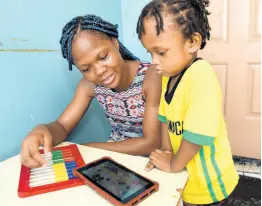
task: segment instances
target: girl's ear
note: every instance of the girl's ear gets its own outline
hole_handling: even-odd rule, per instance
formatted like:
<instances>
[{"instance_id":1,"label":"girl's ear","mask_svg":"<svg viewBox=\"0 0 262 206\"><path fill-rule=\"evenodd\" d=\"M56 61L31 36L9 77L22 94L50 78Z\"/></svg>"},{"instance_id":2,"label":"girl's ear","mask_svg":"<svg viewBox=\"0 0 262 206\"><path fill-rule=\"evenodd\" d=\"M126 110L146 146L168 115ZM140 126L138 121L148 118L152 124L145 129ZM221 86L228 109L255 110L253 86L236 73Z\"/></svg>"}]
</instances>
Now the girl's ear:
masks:
<instances>
[{"instance_id":1,"label":"girl's ear","mask_svg":"<svg viewBox=\"0 0 262 206\"><path fill-rule=\"evenodd\" d=\"M202 37L200 33L196 32L191 36L191 38L187 40L186 45L187 48L186 48L189 53L193 54L195 53L200 49L202 41Z\"/></svg>"}]
</instances>

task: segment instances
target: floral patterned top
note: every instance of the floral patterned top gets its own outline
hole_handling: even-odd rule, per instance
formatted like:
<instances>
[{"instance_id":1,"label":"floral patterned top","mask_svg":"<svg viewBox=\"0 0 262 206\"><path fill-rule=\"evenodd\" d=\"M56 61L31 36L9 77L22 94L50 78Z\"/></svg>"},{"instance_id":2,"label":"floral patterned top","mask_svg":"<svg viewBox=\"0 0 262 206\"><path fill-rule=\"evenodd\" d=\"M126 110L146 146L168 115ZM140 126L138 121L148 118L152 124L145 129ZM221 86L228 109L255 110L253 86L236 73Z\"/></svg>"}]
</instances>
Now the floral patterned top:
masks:
<instances>
[{"instance_id":1,"label":"floral patterned top","mask_svg":"<svg viewBox=\"0 0 262 206\"><path fill-rule=\"evenodd\" d=\"M95 95L98 101L104 110L107 119L112 126L112 130L110 136L110 140L117 141L124 140L130 138L134 138L143 136L142 124L143 120L145 105L145 100L143 96L143 81L147 70L150 64L145 62L141 62L138 69L133 81L129 87L125 90L120 92L116 92L110 89L103 86L95 86Z\"/></svg>"}]
</instances>

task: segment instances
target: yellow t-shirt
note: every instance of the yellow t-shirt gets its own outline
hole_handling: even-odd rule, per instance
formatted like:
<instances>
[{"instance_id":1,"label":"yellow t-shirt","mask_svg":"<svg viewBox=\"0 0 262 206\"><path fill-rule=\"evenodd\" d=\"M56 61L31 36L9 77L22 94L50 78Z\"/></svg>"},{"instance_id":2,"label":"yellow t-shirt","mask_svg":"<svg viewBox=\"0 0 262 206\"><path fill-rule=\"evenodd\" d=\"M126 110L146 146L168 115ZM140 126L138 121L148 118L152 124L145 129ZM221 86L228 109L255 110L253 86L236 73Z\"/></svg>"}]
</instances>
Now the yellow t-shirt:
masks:
<instances>
[{"instance_id":1,"label":"yellow t-shirt","mask_svg":"<svg viewBox=\"0 0 262 206\"><path fill-rule=\"evenodd\" d=\"M202 146L200 150L190 162L185 166L190 176L183 192L183 201L193 204L207 204L220 201L228 197L234 189L238 182L239 177L233 162L230 144L227 137L227 131L222 112L222 97L219 83L215 73L209 63L203 60L198 60L191 65L178 79L171 92L167 94L167 90L170 78L163 76L162 85L162 92L161 101L159 109L159 120L168 124L168 130L174 154L176 154L179 148L182 139Z\"/></svg>"}]
</instances>

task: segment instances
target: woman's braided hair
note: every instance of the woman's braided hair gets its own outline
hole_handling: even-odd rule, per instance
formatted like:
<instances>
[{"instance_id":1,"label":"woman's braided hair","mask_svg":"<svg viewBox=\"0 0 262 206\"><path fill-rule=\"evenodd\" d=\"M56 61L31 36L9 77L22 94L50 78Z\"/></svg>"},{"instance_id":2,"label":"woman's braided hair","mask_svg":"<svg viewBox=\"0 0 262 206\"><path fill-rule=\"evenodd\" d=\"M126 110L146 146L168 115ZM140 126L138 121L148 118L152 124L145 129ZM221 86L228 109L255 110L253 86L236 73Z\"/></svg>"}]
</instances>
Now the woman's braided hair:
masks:
<instances>
[{"instance_id":1,"label":"woman's braided hair","mask_svg":"<svg viewBox=\"0 0 262 206\"><path fill-rule=\"evenodd\" d=\"M72 70L73 59L72 58L72 42L75 34L80 31L85 30L91 30L96 32L100 35L106 36L107 37L112 38L112 37L117 39L119 35L117 29L117 25L114 25L102 19L102 18L95 15L84 15L86 16L82 16L76 17L74 18L65 25L62 31L62 36L60 40L60 43L63 57L68 60L69 66L69 70ZM119 48L122 58L128 60L138 60L138 58L133 55L122 43L118 40L120 48Z\"/></svg>"}]
</instances>

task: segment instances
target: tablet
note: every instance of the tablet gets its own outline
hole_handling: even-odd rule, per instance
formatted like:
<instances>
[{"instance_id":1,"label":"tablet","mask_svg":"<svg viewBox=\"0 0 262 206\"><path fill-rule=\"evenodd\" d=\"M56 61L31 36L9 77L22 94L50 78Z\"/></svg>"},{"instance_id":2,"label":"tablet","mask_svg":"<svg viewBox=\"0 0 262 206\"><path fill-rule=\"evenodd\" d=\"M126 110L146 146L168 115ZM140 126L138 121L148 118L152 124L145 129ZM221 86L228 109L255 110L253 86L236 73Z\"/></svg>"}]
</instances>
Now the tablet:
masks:
<instances>
[{"instance_id":1,"label":"tablet","mask_svg":"<svg viewBox=\"0 0 262 206\"><path fill-rule=\"evenodd\" d=\"M148 197L152 194L157 191L159 186L158 183L151 180L140 175L120 164L116 162L109 157L104 157L86 165L75 169L73 173L81 178L91 187L98 193L113 204L119 206L135 205L140 203L144 199Z\"/></svg>"}]
</instances>

